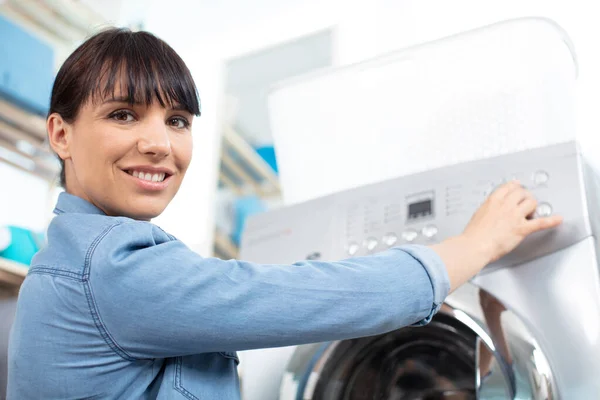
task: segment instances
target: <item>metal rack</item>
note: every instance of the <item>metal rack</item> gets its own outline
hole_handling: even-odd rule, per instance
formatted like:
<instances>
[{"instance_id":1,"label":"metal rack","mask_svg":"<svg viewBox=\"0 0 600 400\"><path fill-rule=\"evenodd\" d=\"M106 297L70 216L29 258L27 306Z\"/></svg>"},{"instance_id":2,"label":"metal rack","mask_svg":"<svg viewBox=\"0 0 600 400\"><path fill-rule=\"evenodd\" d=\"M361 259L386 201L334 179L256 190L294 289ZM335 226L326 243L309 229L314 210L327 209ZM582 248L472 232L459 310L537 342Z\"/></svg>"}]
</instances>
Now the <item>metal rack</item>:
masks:
<instances>
[{"instance_id":1,"label":"metal rack","mask_svg":"<svg viewBox=\"0 0 600 400\"><path fill-rule=\"evenodd\" d=\"M0 287L7 291L16 293L24 280L26 276L29 268L25 265L11 261L7 259L0 257Z\"/></svg>"},{"instance_id":2,"label":"metal rack","mask_svg":"<svg viewBox=\"0 0 600 400\"><path fill-rule=\"evenodd\" d=\"M229 237L229 236L218 230L216 230L214 236L214 247L213 251L215 256L222 259L234 259L238 257L239 253L239 249L235 244Z\"/></svg>"},{"instance_id":3,"label":"metal rack","mask_svg":"<svg viewBox=\"0 0 600 400\"><path fill-rule=\"evenodd\" d=\"M56 177L59 170L59 164L49 147L46 140L46 132L45 119L22 108L0 97L0 149L0 160L20 169L50 181Z\"/></svg>"},{"instance_id":4,"label":"metal rack","mask_svg":"<svg viewBox=\"0 0 600 400\"><path fill-rule=\"evenodd\" d=\"M224 129L221 156L221 166L219 174L219 183L228 187L238 194L251 193L255 193L262 197L280 196L280 186L278 178L276 174L268 163L263 160L246 140L232 127L226 126Z\"/></svg>"},{"instance_id":5,"label":"metal rack","mask_svg":"<svg viewBox=\"0 0 600 400\"><path fill-rule=\"evenodd\" d=\"M273 169L244 138L237 130L227 124L223 129L219 175L219 187L226 190L230 190L238 196L255 195L262 199L270 200L280 198L281 190L277 175ZM227 234L215 229L213 252L218 258L229 259L236 258L238 254L238 249L235 243Z\"/></svg>"},{"instance_id":6,"label":"metal rack","mask_svg":"<svg viewBox=\"0 0 600 400\"><path fill-rule=\"evenodd\" d=\"M0 12L23 25L36 34L43 37L52 44L60 53L67 52L69 47L83 39L95 29L102 26L106 22L103 16L99 14L83 2L66 0L4 0L0 6Z\"/></svg>"}]
</instances>

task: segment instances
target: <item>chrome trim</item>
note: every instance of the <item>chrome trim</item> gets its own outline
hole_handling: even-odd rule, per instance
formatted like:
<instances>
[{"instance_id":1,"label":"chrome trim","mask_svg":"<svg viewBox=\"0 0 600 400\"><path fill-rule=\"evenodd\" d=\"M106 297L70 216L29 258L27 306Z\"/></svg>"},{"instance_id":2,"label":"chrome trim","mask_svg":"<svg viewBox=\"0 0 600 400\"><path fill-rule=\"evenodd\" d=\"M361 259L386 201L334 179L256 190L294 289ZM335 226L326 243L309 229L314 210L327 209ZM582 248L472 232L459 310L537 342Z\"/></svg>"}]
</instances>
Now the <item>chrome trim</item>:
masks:
<instances>
[{"instance_id":1,"label":"chrome trim","mask_svg":"<svg viewBox=\"0 0 600 400\"><path fill-rule=\"evenodd\" d=\"M470 282L465 285L448 297L444 311L460 320L477 334L493 357L490 361L490 367L483 366L478 358L477 370L479 375L477 379L480 398L485 399L488 391L498 388L498 383L492 379L481 382L482 372L485 368L487 373L494 373L493 366L497 365L509 389L509 398L541 400L550 400L557 399L554 378L547 358L528 326L521 318L509 309L497 298L485 290L479 288Z\"/></svg>"},{"instance_id":2,"label":"chrome trim","mask_svg":"<svg viewBox=\"0 0 600 400\"><path fill-rule=\"evenodd\" d=\"M504 306L495 296L469 282L449 296L446 302L434 318L438 323L440 319L449 317L475 336L475 346L474 385L478 399L513 399L554 400L558 398L552 372L548 360L526 324L516 315ZM321 379L323 371L331 360L343 341L338 341L327 344L315 344L300 346L292 358L284 375L280 392L280 400L304 399L309 400L335 400L333 399L315 398L315 387Z\"/></svg>"}]
</instances>

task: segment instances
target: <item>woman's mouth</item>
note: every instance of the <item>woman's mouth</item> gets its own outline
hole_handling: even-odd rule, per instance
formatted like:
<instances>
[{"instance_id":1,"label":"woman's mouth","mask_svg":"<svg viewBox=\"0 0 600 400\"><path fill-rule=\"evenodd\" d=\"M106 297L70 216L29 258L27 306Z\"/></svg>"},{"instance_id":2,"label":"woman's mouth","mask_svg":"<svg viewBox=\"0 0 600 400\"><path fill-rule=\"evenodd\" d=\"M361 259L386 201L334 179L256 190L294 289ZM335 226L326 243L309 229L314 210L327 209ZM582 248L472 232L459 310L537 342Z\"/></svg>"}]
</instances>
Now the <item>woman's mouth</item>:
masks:
<instances>
[{"instance_id":1,"label":"woman's mouth","mask_svg":"<svg viewBox=\"0 0 600 400\"><path fill-rule=\"evenodd\" d=\"M154 171L137 168L134 168L123 171L131 177L138 188L151 191L159 191L164 189L168 186L170 179L173 175L165 170Z\"/></svg>"},{"instance_id":2,"label":"woman's mouth","mask_svg":"<svg viewBox=\"0 0 600 400\"><path fill-rule=\"evenodd\" d=\"M154 182L163 182L168 175L169 174L163 173L165 172L159 173L153 173L141 171L133 170L131 171L127 171L129 174L136 178L147 181Z\"/></svg>"}]
</instances>

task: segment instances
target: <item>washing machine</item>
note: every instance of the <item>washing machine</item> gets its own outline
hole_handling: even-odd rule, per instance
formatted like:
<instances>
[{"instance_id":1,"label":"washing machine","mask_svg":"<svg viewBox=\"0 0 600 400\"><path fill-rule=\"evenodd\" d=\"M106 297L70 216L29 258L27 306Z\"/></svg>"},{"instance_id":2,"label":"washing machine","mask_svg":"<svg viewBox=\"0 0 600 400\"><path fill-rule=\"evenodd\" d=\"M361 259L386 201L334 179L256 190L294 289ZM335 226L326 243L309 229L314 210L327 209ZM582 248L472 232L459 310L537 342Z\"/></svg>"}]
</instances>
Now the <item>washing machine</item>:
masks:
<instances>
[{"instance_id":1,"label":"washing machine","mask_svg":"<svg viewBox=\"0 0 600 400\"><path fill-rule=\"evenodd\" d=\"M532 191L539 203L534 217L559 214L565 218L561 227L531 235L511 253L483 269L479 275L449 295L443 306L427 326L408 327L380 335L333 342L312 344L272 351L271 362L283 367L280 371L269 370L268 358L259 352L264 364L255 363L253 369L264 376L256 383L276 387L276 394L263 392L262 399L277 398L284 400L351 400L516 399L591 400L600 398L600 283L597 251L598 205L598 176L588 165L576 142L571 141L430 170L350 189L255 216L248 221L243 254L244 259L265 263L291 263L306 259L336 260L369 254L405 244L430 245L461 233L477 208L499 184L515 178Z\"/></svg>"}]
</instances>

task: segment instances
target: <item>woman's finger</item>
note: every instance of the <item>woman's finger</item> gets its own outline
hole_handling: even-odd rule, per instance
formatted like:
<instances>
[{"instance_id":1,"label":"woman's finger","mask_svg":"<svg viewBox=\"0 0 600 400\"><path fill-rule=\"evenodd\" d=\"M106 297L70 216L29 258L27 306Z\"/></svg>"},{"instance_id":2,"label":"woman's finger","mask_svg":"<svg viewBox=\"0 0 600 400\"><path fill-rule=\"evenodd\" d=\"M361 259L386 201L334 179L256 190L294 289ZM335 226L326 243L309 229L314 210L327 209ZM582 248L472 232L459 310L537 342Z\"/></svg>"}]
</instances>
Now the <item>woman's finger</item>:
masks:
<instances>
[{"instance_id":1,"label":"woman's finger","mask_svg":"<svg viewBox=\"0 0 600 400\"><path fill-rule=\"evenodd\" d=\"M503 199L513 191L517 189L517 188L521 186L519 182L517 181L511 181L509 182L501 185L494 190L490 197L492 197L499 200L499 199Z\"/></svg>"},{"instance_id":2,"label":"woman's finger","mask_svg":"<svg viewBox=\"0 0 600 400\"><path fill-rule=\"evenodd\" d=\"M528 235L535 232L543 230L552 228L558 226L562 222L563 218L557 215L553 216L533 219L525 222L525 234Z\"/></svg>"},{"instance_id":3,"label":"woman's finger","mask_svg":"<svg viewBox=\"0 0 600 400\"><path fill-rule=\"evenodd\" d=\"M536 199L531 195L524 198L518 206L520 213L525 217L527 217L533 214L536 210L538 203Z\"/></svg>"},{"instance_id":4,"label":"woman's finger","mask_svg":"<svg viewBox=\"0 0 600 400\"><path fill-rule=\"evenodd\" d=\"M511 206L516 206L518 205L526 199L531 196L532 198L532 195L526 190L520 186L519 186L506 195L506 202Z\"/></svg>"}]
</instances>

